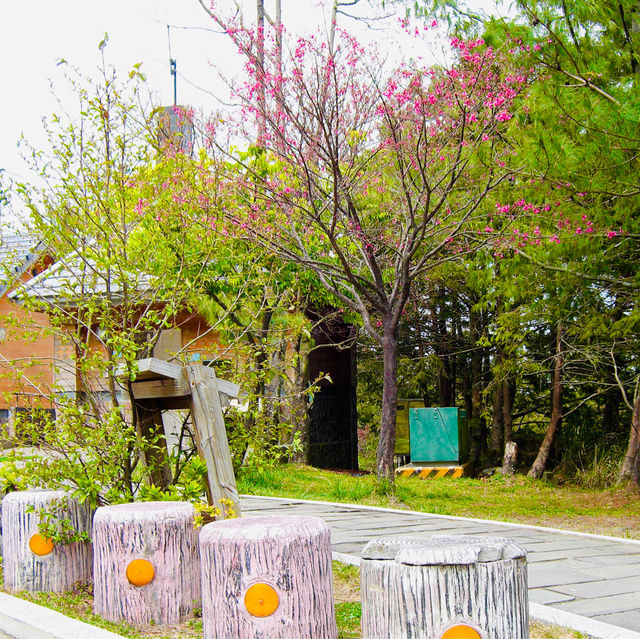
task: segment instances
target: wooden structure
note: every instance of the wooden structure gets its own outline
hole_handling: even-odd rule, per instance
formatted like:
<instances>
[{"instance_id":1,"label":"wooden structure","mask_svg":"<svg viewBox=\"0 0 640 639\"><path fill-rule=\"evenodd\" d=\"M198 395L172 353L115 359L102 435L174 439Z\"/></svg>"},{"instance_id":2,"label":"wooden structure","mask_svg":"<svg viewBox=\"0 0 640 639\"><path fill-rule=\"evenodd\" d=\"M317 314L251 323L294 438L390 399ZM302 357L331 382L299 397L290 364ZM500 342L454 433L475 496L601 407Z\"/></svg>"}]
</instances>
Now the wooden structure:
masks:
<instances>
[{"instance_id":1,"label":"wooden structure","mask_svg":"<svg viewBox=\"0 0 640 639\"><path fill-rule=\"evenodd\" d=\"M38 524L43 513L53 513L57 519L67 519L74 531L85 532L91 537L91 510L87 504L80 504L64 491L42 490L11 492L2 499L2 550L5 587L11 591L25 590L29 591L60 592L72 590L76 582L89 582L92 574L92 548L90 542L56 543L39 534Z\"/></svg>"},{"instance_id":2,"label":"wooden structure","mask_svg":"<svg viewBox=\"0 0 640 639\"><path fill-rule=\"evenodd\" d=\"M197 534L194 524L194 507L188 502L142 502L101 507L97 509L94 518L94 611L110 621L117 622L174 624L190 617L195 607L199 607L201 586Z\"/></svg>"},{"instance_id":3,"label":"wooden structure","mask_svg":"<svg viewBox=\"0 0 640 639\"><path fill-rule=\"evenodd\" d=\"M313 323L312 336L316 347L308 354L307 375L312 381L322 375L330 378L321 380L307 415L308 440L307 463L318 468L358 469L357 406L356 396L357 376L357 351L355 343L357 332L353 325L345 323L332 308L319 309L307 309L306 314Z\"/></svg>"},{"instance_id":4,"label":"wooden structure","mask_svg":"<svg viewBox=\"0 0 640 639\"><path fill-rule=\"evenodd\" d=\"M361 565L362 639L379 639L383 637L433 639L529 639L526 550L510 540L490 537L450 536L406 537L386 537L369 543L363 551Z\"/></svg>"},{"instance_id":5,"label":"wooden structure","mask_svg":"<svg viewBox=\"0 0 640 639\"><path fill-rule=\"evenodd\" d=\"M315 517L289 516L274 516L226 520L205 525L200 532L200 547L202 567L202 611L205 639L335 639L337 635L333 598L330 532L325 521Z\"/></svg>"},{"instance_id":6,"label":"wooden structure","mask_svg":"<svg viewBox=\"0 0 640 639\"><path fill-rule=\"evenodd\" d=\"M238 385L217 378L213 369L198 363L182 365L155 358L148 358L138 362L138 374L136 380L131 383L134 405L143 433L152 439L162 433L162 411L188 408L191 412L195 440L199 453L206 462L208 477L208 500L211 505L218 506L220 499L227 499L233 503L236 514L240 514L239 501L222 411L222 406L228 402L230 397L238 397L240 389ZM155 469L162 469L162 461L155 460ZM159 477L156 483L163 485L163 478Z\"/></svg>"},{"instance_id":7,"label":"wooden structure","mask_svg":"<svg viewBox=\"0 0 640 639\"><path fill-rule=\"evenodd\" d=\"M53 261L42 243L23 235L6 235L2 233L0 237L0 424L6 423L9 436L22 435L14 430L14 422L19 413L31 413L43 409L52 411L53 405L49 397L58 379L52 364L59 354L59 346L50 332L49 318L44 314L28 310L11 297L13 291L33 278L50 265Z\"/></svg>"}]
</instances>

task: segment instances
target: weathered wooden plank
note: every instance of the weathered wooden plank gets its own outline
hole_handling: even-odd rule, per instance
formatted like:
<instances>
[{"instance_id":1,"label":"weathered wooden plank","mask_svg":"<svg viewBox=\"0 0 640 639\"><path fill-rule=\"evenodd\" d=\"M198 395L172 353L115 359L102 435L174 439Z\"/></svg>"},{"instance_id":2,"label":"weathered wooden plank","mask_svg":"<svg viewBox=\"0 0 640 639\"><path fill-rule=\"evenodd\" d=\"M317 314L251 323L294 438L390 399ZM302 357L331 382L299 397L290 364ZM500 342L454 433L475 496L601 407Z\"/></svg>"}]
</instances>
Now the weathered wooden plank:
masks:
<instances>
[{"instance_id":1,"label":"weathered wooden plank","mask_svg":"<svg viewBox=\"0 0 640 639\"><path fill-rule=\"evenodd\" d=\"M214 370L199 364L186 365L186 373L191 389L192 400L191 405L192 417L197 447L207 466L210 504L218 505L220 499L224 498L231 501L237 514L240 514L239 500L219 394Z\"/></svg>"},{"instance_id":2,"label":"weathered wooden plank","mask_svg":"<svg viewBox=\"0 0 640 639\"><path fill-rule=\"evenodd\" d=\"M182 373L179 378L174 377L175 371L166 369L162 373L163 366L157 364L158 360L152 358L145 360L140 360L138 365L144 365L137 378L132 384L135 399L145 399L171 397L181 397L188 396L191 392L189 384ZM226 396L221 399L226 402L228 397L237 398L240 393L240 385L218 378L216 378L219 394ZM151 376L164 375L163 379L151 379ZM175 367L174 363L168 366Z\"/></svg>"},{"instance_id":3,"label":"weathered wooden plank","mask_svg":"<svg viewBox=\"0 0 640 639\"><path fill-rule=\"evenodd\" d=\"M240 386L232 382L216 377L217 386L220 393L229 396L227 397L238 398L240 394Z\"/></svg>"},{"instance_id":4,"label":"weathered wooden plank","mask_svg":"<svg viewBox=\"0 0 640 639\"><path fill-rule=\"evenodd\" d=\"M191 393L191 389L188 381L183 378L178 380L174 379L160 379L144 381L136 381L132 383L133 394L135 399L156 399L180 397L188 397Z\"/></svg>"},{"instance_id":5,"label":"weathered wooden plank","mask_svg":"<svg viewBox=\"0 0 640 639\"><path fill-rule=\"evenodd\" d=\"M176 354L182 349L182 332L180 328L175 328L173 329L166 329L161 331L153 348L152 357L155 358L166 361L170 361L174 359Z\"/></svg>"},{"instance_id":6,"label":"weathered wooden plank","mask_svg":"<svg viewBox=\"0 0 640 639\"><path fill-rule=\"evenodd\" d=\"M142 380L160 376L177 380L181 380L183 376L182 369L182 365L165 361L157 358L148 358L137 361L138 372L136 380Z\"/></svg>"}]
</instances>

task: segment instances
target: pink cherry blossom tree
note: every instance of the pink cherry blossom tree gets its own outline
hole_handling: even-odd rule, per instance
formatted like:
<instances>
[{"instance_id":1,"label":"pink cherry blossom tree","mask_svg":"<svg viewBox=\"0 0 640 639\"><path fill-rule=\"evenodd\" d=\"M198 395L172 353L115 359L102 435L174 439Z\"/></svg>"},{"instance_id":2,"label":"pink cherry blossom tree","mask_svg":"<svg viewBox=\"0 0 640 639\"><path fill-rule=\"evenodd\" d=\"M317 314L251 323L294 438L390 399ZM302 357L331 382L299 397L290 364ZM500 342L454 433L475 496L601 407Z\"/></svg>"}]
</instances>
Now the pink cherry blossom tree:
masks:
<instances>
[{"instance_id":1,"label":"pink cherry blossom tree","mask_svg":"<svg viewBox=\"0 0 640 639\"><path fill-rule=\"evenodd\" d=\"M226 213L237 234L312 272L342 307L360 315L364 329L381 345L384 362L383 398L377 460L377 476L392 478L397 396L398 329L414 280L479 248L493 246L514 219L515 209L491 207L490 216L482 203L515 172L513 154L503 138L517 112L529 80L526 72L517 69L507 54L496 51L482 41L450 41L449 64L432 67L417 59L389 70L373 49L364 47L348 33L337 28L332 46L321 37L280 40L257 47L255 33L217 14L214 6L210 11L246 57L246 80L236 93L243 107L237 131L256 141L256 123L260 124L259 147L233 156L240 170L225 186ZM429 29L419 30L415 37L429 39Z\"/></svg>"}]
</instances>

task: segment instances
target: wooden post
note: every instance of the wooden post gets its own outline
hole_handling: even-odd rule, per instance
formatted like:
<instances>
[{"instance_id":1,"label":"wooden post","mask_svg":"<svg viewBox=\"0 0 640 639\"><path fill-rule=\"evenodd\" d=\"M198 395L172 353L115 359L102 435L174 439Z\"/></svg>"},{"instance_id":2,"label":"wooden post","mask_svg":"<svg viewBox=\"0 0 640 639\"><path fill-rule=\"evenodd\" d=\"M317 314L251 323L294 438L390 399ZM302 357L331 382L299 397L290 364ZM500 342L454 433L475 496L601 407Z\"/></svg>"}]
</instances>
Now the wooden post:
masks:
<instances>
[{"instance_id":1,"label":"wooden post","mask_svg":"<svg viewBox=\"0 0 640 639\"><path fill-rule=\"evenodd\" d=\"M208 475L209 494L210 505L219 506L220 499L228 499L233 503L236 514L240 516L240 505L222 411L216 377L213 370L200 364L193 364L186 367L186 372L191 390L191 410L197 446L206 463Z\"/></svg>"},{"instance_id":2,"label":"wooden post","mask_svg":"<svg viewBox=\"0 0 640 639\"><path fill-rule=\"evenodd\" d=\"M205 639L335 639L337 635L333 598L330 532L325 522L317 517L287 516L274 516L225 520L204 525L200 534L203 588L202 613Z\"/></svg>"},{"instance_id":3,"label":"wooden post","mask_svg":"<svg viewBox=\"0 0 640 639\"><path fill-rule=\"evenodd\" d=\"M181 365L154 358L147 358L137 362L138 375L131 384L132 400L138 411L150 406L156 410L156 422L159 426L160 411L189 408L191 412L196 446L207 467L207 497L210 504L219 508L221 498L232 502L236 514L240 516L240 506L222 411L222 404L228 405L229 397L238 397L241 388L236 384L216 378L213 369L199 364ZM153 481L160 486L166 474Z\"/></svg>"},{"instance_id":4,"label":"wooden post","mask_svg":"<svg viewBox=\"0 0 640 639\"><path fill-rule=\"evenodd\" d=\"M75 531L87 533L91 537L91 508L86 504L81 504L64 491L42 490L11 492L2 499L2 551L5 588L10 591L25 590L29 591L60 592L71 590L77 582L90 581L92 573L92 548L90 542L55 543L41 535L38 530L38 525L43 513L53 513L57 519L67 519Z\"/></svg>"},{"instance_id":5,"label":"wooden post","mask_svg":"<svg viewBox=\"0 0 640 639\"><path fill-rule=\"evenodd\" d=\"M528 610L526 550L510 540L490 537L450 536L418 537L385 537L369 543L363 551L361 565L362 639L394 638L447 639L455 637L470 639L528 639Z\"/></svg>"},{"instance_id":6,"label":"wooden post","mask_svg":"<svg viewBox=\"0 0 640 639\"><path fill-rule=\"evenodd\" d=\"M157 487L164 490L168 489L171 484L172 476L168 455L167 444L164 433L163 421L160 401L156 399L147 399L145 400L137 400L134 404L138 426L145 443L143 449L144 458L152 483Z\"/></svg>"},{"instance_id":7,"label":"wooden post","mask_svg":"<svg viewBox=\"0 0 640 639\"><path fill-rule=\"evenodd\" d=\"M94 518L94 611L110 621L117 622L123 620L137 624L149 623L176 624L191 616L193 609L199 606L201 588L197 533L194 527L194 508L188 502L146 502L108 506L97 509Z\"/></svg>"}]
</instances>

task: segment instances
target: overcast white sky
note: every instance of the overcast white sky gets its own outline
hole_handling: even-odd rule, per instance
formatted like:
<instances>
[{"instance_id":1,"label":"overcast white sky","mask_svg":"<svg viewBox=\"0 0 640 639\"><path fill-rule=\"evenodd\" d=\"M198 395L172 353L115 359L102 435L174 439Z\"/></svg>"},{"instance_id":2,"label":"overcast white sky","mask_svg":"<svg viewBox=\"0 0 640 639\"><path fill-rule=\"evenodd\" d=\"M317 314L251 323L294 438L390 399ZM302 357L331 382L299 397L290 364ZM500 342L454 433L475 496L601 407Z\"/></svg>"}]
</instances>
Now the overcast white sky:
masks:
<instances>
[{"instance_id":1,"label":"overcast white sky","mask_svg":"<svg viewBox=\"0 0 640 639\"><path fill-rule=\"evenodd\" d=\"M61 58L93 75L100 62L98 46L106 32L110 35L105 59L123 74L141 61L150 87L157 94L159 104L173 104L173 86L169 71L169 41L167 28L170 24L171 53L178 65L178 102L210 110L219 107L214 98L205 91L221 92L216 66L227 69L235 56L226 37L208 30L215 27L196 0L110 0L104 3L93 0L22 0L0 0L0 78L2 98L0 105L0 168L20 180L28 177L26 166L22 164L16 145L21 133L38 146L45 143L41 138L41 118L55 112L57 105L50 85L52 81L57 95L64 94L66 87L63 77L64 68L57 65ZM315 0L283 0L283 20L297 29L303 24L313 28L323 21L323 13ZM253 21L255 14L255 0L240 0L246 7L247 18ZM267 9L273 3L266 0Z\"/></svg>"},{"instance_id":2,"label":"overcast white sky","mask_svg":"<svg viewBox=\"0 0 640 639\"><path fill-rule=\"evenodd\" d=\"M111 0L107 2L92 0L0 0L0 82L2 98L0 102L0 168L13 179L28 180L31 176L21 158L17 143L22 133L37 147L42 148L45 143L42 133L41 118L52 114L58 106L52 91L64 96L63 66L57 66L61 58L93 76L101 60L98 45L106 32L110 35L105 59L123 74L139 61L159 104L173 104L173 86L169 71L169 42L167 25L170 25L171 54L178 64L178 101L208 112L220 107L210 92L221 94L223 89L219 79L219 70L231 68L236 55L226 36L211 31L215 26L196 0ZM323 0L282 0L284 25L292 32L315 30L328 19L328 10L322 8ZM247 20L254 21L256 0L239 0L246 9ZM379 31L364 36L379 39L383 36ZM272 0L266 0L267 9L271 9ZM232 0L219 0L228 5Z\"/></svg>"}]
</instances>

